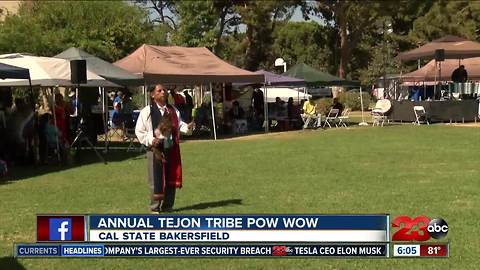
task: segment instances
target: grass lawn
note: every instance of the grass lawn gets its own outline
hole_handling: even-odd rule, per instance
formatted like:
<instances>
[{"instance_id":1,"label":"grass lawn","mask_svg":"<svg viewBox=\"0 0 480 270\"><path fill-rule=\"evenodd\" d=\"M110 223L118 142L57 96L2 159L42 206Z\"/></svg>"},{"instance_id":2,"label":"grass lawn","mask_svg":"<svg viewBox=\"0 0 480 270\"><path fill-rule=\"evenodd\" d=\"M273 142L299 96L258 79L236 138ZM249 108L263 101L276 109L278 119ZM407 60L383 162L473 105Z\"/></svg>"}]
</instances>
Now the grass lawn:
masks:
<instances>
[{"instance_id":1,"label":"grass lawn","mask_svg":"<svg viewBox=\"0 0 480 270\"><path fill-rule=\"evenodd\" d=\"M181 145L184 165L184 188L178 191L175 207L178 214L257 213L389 213L394 217L398 215L441 217L448 222L450 230L445 241L451 241L451 257L447 259L202 259L12 259L13 242L34 242L36 237L35 213L147 213L148 191L146 180L146 161L143 155L128 156L119 152L110 153L110 164L83 162L81 166L69 168L16 168L12 173L14 180L0 184L0 269L148 269L152 268L171 269L410 269L478 269L480 249L480 213L479 209L480 177L480 128L433 125L429 126L398 125L392 126L275 133L218 141L189 141Z\"/></svg>"}]
</instances>

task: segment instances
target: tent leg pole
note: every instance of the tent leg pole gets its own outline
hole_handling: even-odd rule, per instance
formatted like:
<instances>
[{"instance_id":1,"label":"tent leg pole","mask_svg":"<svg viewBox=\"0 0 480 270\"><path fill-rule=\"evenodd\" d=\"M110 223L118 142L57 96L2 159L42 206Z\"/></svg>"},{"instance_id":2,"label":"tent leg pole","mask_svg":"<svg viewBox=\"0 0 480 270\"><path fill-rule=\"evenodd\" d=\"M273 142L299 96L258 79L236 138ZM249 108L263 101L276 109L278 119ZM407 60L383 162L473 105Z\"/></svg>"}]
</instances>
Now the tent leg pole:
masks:
<instances>
[{"instance_id":1,"label":"tent leg pole","mask_svg":"<svg viewBox=\"0 0 480 270\"><path fill-rule=\"evenodd\" d=\"M55 92L54 88L52 88L53 102L53 117L55 126L57 129L58 130L56 115L55 109L56 105ZM60 153L60 147L59 136L56 136L56 140L57 156L58 162L61 162Z\"/></svg>"},{"instance_id":2,"label":"tent leg pole","mask_svg":"<svg viewBox=\"0 0 480 270\"><path fill-rule=\"evenodd\" d=\"M361 106L362 122L358 124L361 126L366 126L369 125L365 122L364 117L363 101L362 88L360 85L360 96Z\"/></svg>"},{"instance_id":3,"label":"tent leg pole","mask_svg":"<svg viewBox=\"0 0 480 270\"><path fill-rule=\"evenodd\" d=\"M36 104L35 99L32 85L30 75L29 76L29 84L30 94L34 116L33 117L35 134L38 134L34 136L32 148L33 148L34 160L35 164L39 163L40 158L39 153L39 147L38 128L39 130L38 121L38 114L36 111L35 102Z\"/></svg>"},{"instance_id":4,"label":"tent leg pole","mask_svg":"<svg viewBox=\"0 0 480 270\"><path fill-rule=\"evenodd\" d=\"M106 116L106 98L105 91L104 87L100 87L101 92L102 104L102 117L104 128L104 145L105 143L104 149L105 154L108 150L108 124L107 122L108 120Z\"/></svg>"},{"instance_id":5,"label":"tent leg pole","mask_svg":"<svg viewBox=\"0 0 480 270\"><path fill-rule=\"evenodd\" d=\"M211 109L212 118L213 126L214 136L214 140L217 140L216 127L215 117L213 96L213 92L212 83L209 84L210 89L210 93Z\"/></svg>"},{"instance_id":6,"label":"tent leg pole","mask_svg":"<svg viewBox=\"0 0 480 270\"><path fill-rule=\"evenodd\" d=\"M148 93L146 83L145 81L144 84L142 88L144 96L144 107L145 107L148 105L147 98L148 100L147 95L147 91Z\"/></svg>"},{"instance_id":7,"label":"tent leg pole","mask_svg":"<svg viewBox=\"0 0 480 270\"><path fill-rule=\"evenodd\" d=\"M265 129L265 133L268 133L269 131L269 127L268 104L268 91L265 83L263 84L264 92L264 117Z\"/></svg>"}]
</instances>

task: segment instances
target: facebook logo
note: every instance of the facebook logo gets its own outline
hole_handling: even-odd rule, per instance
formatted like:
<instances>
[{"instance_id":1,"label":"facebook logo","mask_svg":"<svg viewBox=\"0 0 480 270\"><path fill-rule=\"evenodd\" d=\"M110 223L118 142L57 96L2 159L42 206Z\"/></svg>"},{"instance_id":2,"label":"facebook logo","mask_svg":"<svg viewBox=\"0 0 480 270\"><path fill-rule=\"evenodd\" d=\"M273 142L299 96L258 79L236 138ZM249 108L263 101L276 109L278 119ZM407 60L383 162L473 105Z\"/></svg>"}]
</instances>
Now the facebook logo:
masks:
<instances>
[{"instance_id":1,"label":"facebook logo","mask_svg":"<svg viewBox=\"0 0 480 270\"><path fill-rule=\"evenodd\" d=\"M51 218L49 221L49 228L50 240L54 240L67 241L72 240L72 219L70 218Z\"/></svg>"}]
</instances>

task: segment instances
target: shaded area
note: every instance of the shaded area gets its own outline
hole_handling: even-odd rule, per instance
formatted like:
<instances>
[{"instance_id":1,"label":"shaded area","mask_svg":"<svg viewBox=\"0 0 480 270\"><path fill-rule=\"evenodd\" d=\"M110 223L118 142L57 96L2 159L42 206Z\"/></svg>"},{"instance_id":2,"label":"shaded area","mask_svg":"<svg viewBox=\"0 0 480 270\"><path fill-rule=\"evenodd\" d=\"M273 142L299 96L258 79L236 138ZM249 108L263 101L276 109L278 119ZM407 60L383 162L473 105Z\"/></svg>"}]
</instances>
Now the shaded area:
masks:
<instances>
[{"instance_id":1,"label":"shaded area","mask_svg":"<svg viewBox=\"0 0 480 270\"><path fill-rule=\"evenodd\" d=\"M0 179L0 185L7 184L16 181L51 173L70 169L81 166L97 163L103 163L96 155L94 151L85 149L82 149L72 156L72 160L66 164L59 164L59 163L43 165L18 165L9 167L9 174L6 179ZM144 152L126 152L126 150L110 150L110 151L102 155L108 163L103 166L109 166L108 162L118 162L133 158L137 159L145 156ZM100 154L101 150L99 150Z\"/></svg>"},{"instance_id":2,"label":"shaded area","mask_svg":"<svg viewBox=\"0 0 480 270\"><path fill-rule=\"evenodd\" d=\"M16 258L12 257L1 257L0 260L0 269L16 270L27 269L20 264Z\"/></svg>"},{"instance_id":3,"label":"shaded area","mask_svg":"<svg viewBox=\"0 0 480 270\"><path fill-rule=\"evenodd\" d=\"M242 199L228 199L230 200L225 200L212 202L208 202L196 204L189 206L183 207L176 209L173 210L173 212L179 212L187 210L201 210L210 208L214 208L232 205L242 205Z\"/></svg>"}]
</instances>

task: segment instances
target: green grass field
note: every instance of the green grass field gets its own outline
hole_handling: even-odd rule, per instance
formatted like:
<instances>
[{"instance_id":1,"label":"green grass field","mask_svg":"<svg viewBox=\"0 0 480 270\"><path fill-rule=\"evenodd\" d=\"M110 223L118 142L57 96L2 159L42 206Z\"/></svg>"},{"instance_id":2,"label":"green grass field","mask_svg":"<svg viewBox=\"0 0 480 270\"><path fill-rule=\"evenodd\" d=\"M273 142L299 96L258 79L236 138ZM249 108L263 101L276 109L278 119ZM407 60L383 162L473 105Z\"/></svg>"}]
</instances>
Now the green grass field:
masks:
<instances>
[{"instance_id":1,"label":"green grass field","mask_svg":"<svg viewBox=\"0 0 480 270\"><path fill-rule=\"evenodd\" d=\"M110 152L108 165L91 162L96 160L94 156L88 158L79 165L71 168L44 167L38 168L18 168L12 171L13 180L0 184L0 269L148 269L152 268L171 269L435 269L478 269L480 246L480 214L479 208L480 176L480 128L435 125L427 126L398 125L380 128L374 127L276 133L219 141L189 141L181 145L184 165L184 188L177 193L175 208L178 214L261 213L389 213L394 217L398 215L441 217L448 222L450 230L445 240L451 241L451 257L447 259L194 259L15 259L11 257L14 242L35 242L36 213L148 213L148 190L146 182L146 161L143 155L129 155L119 152Z\"/></svg>"}]
</instances>

